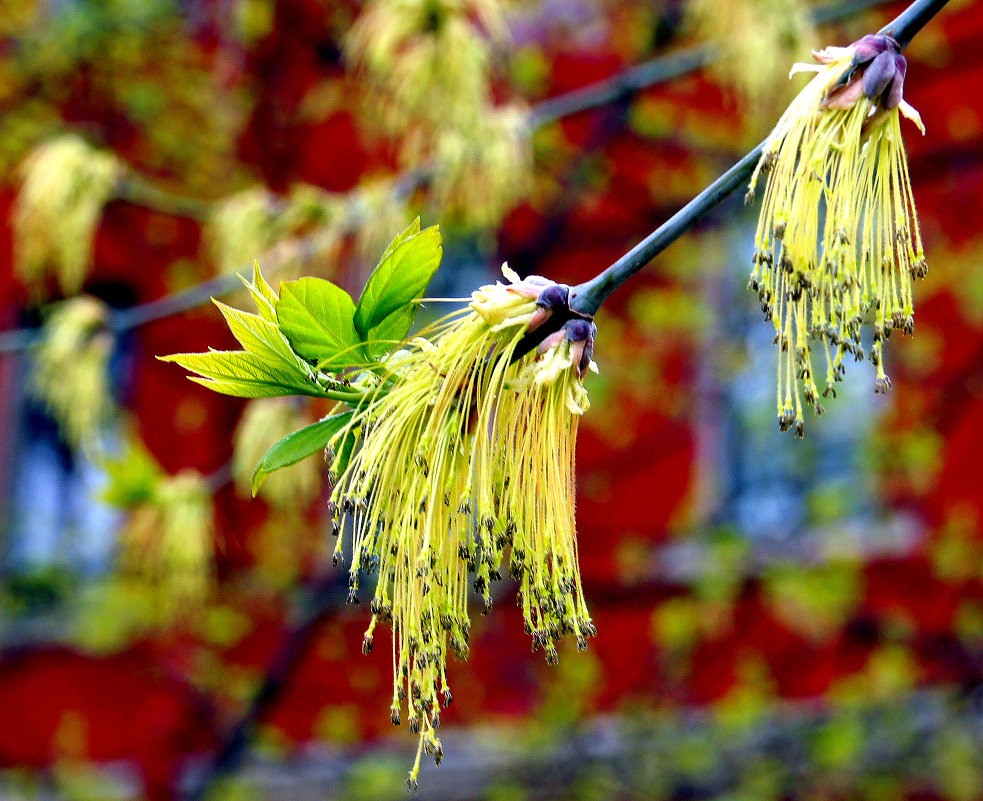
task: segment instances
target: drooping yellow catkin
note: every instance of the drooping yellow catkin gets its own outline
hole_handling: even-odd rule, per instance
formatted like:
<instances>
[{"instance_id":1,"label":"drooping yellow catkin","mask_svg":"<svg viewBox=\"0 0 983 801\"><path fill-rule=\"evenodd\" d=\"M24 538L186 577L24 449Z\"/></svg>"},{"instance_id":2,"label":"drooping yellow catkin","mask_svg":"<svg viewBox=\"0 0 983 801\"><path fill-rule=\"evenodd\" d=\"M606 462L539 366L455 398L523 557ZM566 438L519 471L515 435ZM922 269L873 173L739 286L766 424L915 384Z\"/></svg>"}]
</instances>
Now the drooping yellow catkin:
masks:
<instances>
[{"instance_id":1,"label":"drooping yellow catkin","mask_svg":"<svg viewBox=\"0 0 983 801\"><path fill-rule=\"evenodd\" d=\"M102 209L125 168L112 153L94 148L77 135L67 134L42 143L31 152L20 166L22 182L13 210L15 271L28 283L39 284L50 269L55 275L64 294L74 294L80 291L91 262L93 241Z\"/></svg>"},{"instance_id":2,"label":"drooping yellow catkin","mask_svg":"<svg viewBox=\"0 0 983 801\"><path fill-rule=\"evenodd\" d=\"M556 657L555 639L570 633L583 645L594 632L581 592L573 515L573 461L577 418L588 406L580 375L590 362L593 325L578 319L553 336L541 353L512 360L525 334L550 314L541 299L558 285L519 280L511 273L512 284L485 287L474 293L469 310L451 315L409 343L389 364L392 387L352 418L349 431L361 433L364 445L345 467L345 444L336 449L331 505L340 556L349 526L353 534L350 601L355 602L363 574L379 572L363 647L371 649L378 621L392 621L394 686L391 715L397 725L406 712L410 729L420 734L420 745L409 783L414 786L424 750L440 761L440 707L451 699L445 668L449 651L466 658L470 631L469 587L491 608L491 583L500 579L504 548L512 546L510 570L521 582L521 602L528 631L552 662Z\"/></svg>"},{"instance_id":3,"label":"drooping yellow catkin","mask_svg":"<svg viewBox=\"0 0 983 801\"><path fill-rule=\"evenodd\" d=\"M124 575L139 582L141 586L154 599L155 617L159 622L166 623L193 612L204 602L212 581L212 554L214 546L214 523L210 490L203 476L192 470L185 470L173 476L161 476L148 497L134 507L120 534L120 568Z\"/></svg>"},{"instance_id":4,"label":"drooping yellow catkin","mask_svg":"<svg viewBox=\"0 0 983 801\"><path fill-rule=\"evenodd\" d=\"M807 4L801 0L730 0L724 3L713 0L687 0L685 7L686 24L700 40L714 45L718 56L710 66L711 75L719 82L733 89L739 96L742 107L754 118L773 119L772 110L776 113L775 103L785 97L782 85L788 63L808 53L808 43L815 41L814 27L810 19Z\"/></svg>"},{"instance_id":5,"label":"drooping yellow catkin","mask_svg":"<svg viewBox=\"0 0 983 801\"><path fill-rule=\"evenodd\" d=\"M465 129L478 121L490 95L490 65L492 43L505 35L505 27L496 0L370 0L350 30L346 44L346 57L364 79L373 112L386 130L417 135L410 137L404 155L409 163L419 160L420 149L427 147L427 134L453 124Z\"/></svg>"},{"instance_id":6,"label":"drooping yellow catkin","mask_svg":"<svg viewBox=\"0 0 983 801\"><path fill-rule=\"evenodd\" d=\"M821 414L812 356L814 343L820 342L825 360L825 395L835 395L834 383L842 377L847 353L862 360L861 328L867 321L874 323L870 359L877 369L876 392L883 393L891 386L883 365L883 341L893 329L911 333L914 323L911 278L925 275L925 262L900 127L899 111L923 129L916 111L903 101L901 93L906 66L895 42L887 36L869 36L846 48L830 48L815 54L823 65L797 65L792 71L813 70L819 73L797 96L764 144L764 152L751 180L750 197L761 175L768 175L755 241L754 266L749 285L758 291L764 313L773 324L779 348L777 402L780 427L803 435L803 405L810 404Z\"/></svg>"},{"instance_id":7,"label":"drooping yellow catkin","mask_svg":"<svg viewBox=\"0 0 983 801\"><path fill-rule=\"evenodd\" d=\"M278 200L263 187L252 187L223 198L215 204L206 227L206 238L219 271L224 273L235 272L268 250L283 234L278 218L281 212Z\"/></svg>"},{"instance_id":8,"label":"drooping yellow catkin","mask_svg":"<svg viewBox=\"0 0 983 801\"><path fill-rule=\"evenodd\" d=\"M532 179L532 151L526 110L515 106L488 108L478 124L466 131L451 125L437 136L434 159L433 194L445 214L457 217L480 228L495 227L509 209L530 192Z\"/></svg>"},{"instance_id":9,"label":"drooping yellow catkin","mask_svg":"<svg viewBox=\"0 0 983 801\"><path fill-rule=\"evenodd\" d=\"M91 449L97 442L103 426L111 417L114 407L114 400L109 380L108 367L113 345L112 335L105 326L108 310L104 304L91 296L80 296L56 305L45 322L41 341L34 354L35 362L31 383L33 392L41 399L58 425L64 440L73 448Z\"/></svg>"}]
</instances>

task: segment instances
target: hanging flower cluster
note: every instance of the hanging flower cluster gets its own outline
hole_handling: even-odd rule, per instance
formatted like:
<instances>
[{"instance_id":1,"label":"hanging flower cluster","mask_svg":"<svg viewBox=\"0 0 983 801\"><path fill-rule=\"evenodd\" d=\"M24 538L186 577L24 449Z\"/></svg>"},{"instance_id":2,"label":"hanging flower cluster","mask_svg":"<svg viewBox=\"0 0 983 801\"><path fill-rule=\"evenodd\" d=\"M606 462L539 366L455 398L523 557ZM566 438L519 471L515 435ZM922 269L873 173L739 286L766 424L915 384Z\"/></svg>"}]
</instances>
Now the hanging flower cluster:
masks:
<instances>
[{"instance_id":1,"label":"hanging flower cluster","mask_svg":"<svg viewBox=\"0 0 983 801\"><path fill-rule=\"evenodd\" d=\"M428 138L452 121L466 129L480 121L490 99L490 73L493 45L506 37L506 26L497 0L371 0L365 6L348 35L345 48L348 61L364 77L374 118L379 119L386 128L407 133L405 158L410 162L428 149Z\"/></svg>"},{"instance_id":2,"label":"hanging flower cluster","mask_svg":"<svg viewBox=\"0 0 983 801\"><path fill-rule=\"evenodd\" d=\"M885 393L890 387L882 356L883 342L894 329L910 334L914 326L911 278L924 276L927 271L900 129L899 111L925 132L918 113L902 99L906 65L897 42L887 35L868 35L846 48L829 47L814 54L819 65L796 64L791 72L814 71L818 73L791 104L765 142L763 154L751 180L749 199L761 175L768 175L757 231L750 286L758 292L765 317L772 321L779 347L777 403L780 427L803 435L803 403L822 413L813 365L813 344L818 341L825 356L825 396L835 395L834 383L843 377L847 353L862 360L861 327L867 321L874 322L870 360L877 368L876 393Z\"/></svg>"},{"instance_id":3,"label":"hanging flower cluster","mask_svg":"<svg viewBox=\"0 0 983 801\"><path fill-rule=\"evenodd\" d=\"M12 214L16 272L31 285L42 286L49 269L57 276L60 289L67 294L75 294L81 289L90 265L95 233L103 207L126 169L112 152L96 149L76 134L65 134L41 143L25 159L18 169L23 180Z\"/></svg>"},{"instance_id":4,"label":"hanging flower cluster","mask_svg":"<svg viewBox=\"0 0 983 801\"><path fill-rule=\"evenodd\" d=\"M581 379L591 362L595 325L583 319L571 320L545 339L534 354L515 359L522 339L547 321L555 308L566 306L568 287L536 278L521 280L506 268L510 283L483 287L474 293L468 311L450 317L394 355L390 367L397 385L353 416L349 429L361 429L363 446L340 474L335 470L331 507L339 556L349 524L354 536L349 599L355 603L361 576L379 571L363 648L371 650L378 621L392 621L395 676L391 715L397 725L406 711L411 730L420 734L420 745L409 783L415 785L422 750L442 758L439 739L440 707L452 699L445 672L448 653L467 657L470 626L468 610L469 586L481 597L486 612L492 606L491 583L500 580L505 548L512 547L507 570L517 580L526 629L551 663L557 660L556 640L572 634L583 648L594 631L584 600L579 576L574 515L574 452L578 420L589 404ZM348 458L343 450L334 456L336 465Z\"/></svg>"},{"instance_id":5,"label":"hanging flower cluster","mask_svg":"<svg viewBox=\"0 0 983 801\"><path fill-rule=\"evenodd\" d=\"M358 604L360 583L372 580L371 618L362 647L371 650L379 622L392 623L394 683L391 712L394 725L405 721L420 740L408 785L415 787L424 750L440 762L440 708L452 701L446 667L448 655L468 656L470 627L468 602L473 590L487 611L492 605L492 586L507 570L516 581L526 629L550 663L558 659L557 640L571 635L583 649L595 631L586 607L579 572L574 513L574 458L578 422L590 405L582 379L593 364L594 323L569 311L570 288L535 276L522 280L505 266L506 280L473 292L469 305L408 338L422 295L442 257L439 229L421 229L418 219L390 243L357 301L331 282L311 277L281 283L278 295L257 270L247 286L258 309L255 315L218 304L243 350L165 356L199 375L192 379L222 393L257 398L297 394L337 400L347 407L285 436L269 448L251 476L254 494L268 475L323 450L328 458L336 564L351 550L349 602Z\"/></svg>"},{"instance_id":6,"label":"hanging flower cluster","mask_svg":"<svg viewBox=\"0 0 983 801\"><path fill-rule=\"evenodd\" d=\"M212 578L212 550L214 546L214 523L210 490L204 477L195 470L184 470L173 476L161 476L148 498L133 508L120 534L120 568L123 574L139 583L152 598L155 618L160 622L166 622L200 608L210 589Z\"/></svg>"},{"instance_id":7,"label":"hanging flower cluster","mask_svg":"<svg viewBox=\"0 0 983 801\"><path fill-rule=\"evenodd\" d=\"M212 585L215 526L211 489L208 480L195 470L185 469L170 476L137 439L131 436L117 454L102 456L101 465L106 472L107 483L102 494L102 501L126 512L126 519L119 533L118 572L112 585L132 607L121 613L120 621L105 623L109 630L118 624L125 630L136 623L138 628L171 625L181 620L190 621L205 603Z\"/></svg>"},{"instance_id":8,"label":"hanging flower cluster","mask_svg":"<svg viewBox=\"0 0 983 801\"><path fill-rule=\"evenodd\" d=\"M81 295L55 305L45 322L44 334L36 351L34 371L31 377L31 390L44 404L57 423L65 442L74 448L92 452L99 439L103 426L111 419L114 409L113 394L109 378L109 363L113 346L113 337L107 326L109 310L102 302L88 295Z\"/></svg>"},{"instance_id":9,"label":"hanging flower cluster","mask_svg":"<svg viewBox=\"0 0 983 801\"><path fill-rule=\"evenodd\" d=\"M800 0L733 0L723 3L713 0L685 0L684 11L686 24L700 40L713 46L718 56L708 67L714 79L737 93L751 119L772 119L780 109L775 102L782 103L786 96L782 84L788 63L808 51L809 43L815 41L815 29L810 19L808 5Z\"/></svg>"}]
</instances>

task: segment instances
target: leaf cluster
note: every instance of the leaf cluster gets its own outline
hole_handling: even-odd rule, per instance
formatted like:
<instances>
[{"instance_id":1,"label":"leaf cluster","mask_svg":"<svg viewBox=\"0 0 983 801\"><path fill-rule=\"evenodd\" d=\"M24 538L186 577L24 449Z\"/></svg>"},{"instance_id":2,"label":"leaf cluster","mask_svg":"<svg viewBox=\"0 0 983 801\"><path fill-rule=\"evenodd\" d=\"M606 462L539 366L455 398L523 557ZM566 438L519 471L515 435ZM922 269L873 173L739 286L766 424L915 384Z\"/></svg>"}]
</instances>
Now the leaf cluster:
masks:
<instances>
[{"instance_id":1,"label":"leaf cluster","mask_svg":"<svg viewBox=\"0 0 983 801\"><path fill-rule=\"evenodd\" d=\"M357 302L343 289L329 281L311 276L281 283L279 294L272 289L256 264L252 280L242 279L257 307L256 313L242 311L215 301L242 349L178 354L162 357L163 361L176 362L195 374L191 379L219 393L249 398L301 395L335 400L352 408L381 391L385 357L399 346L414 324L420 299L442 259L441 235L437 226L421 229L419 217L390 243L368 280ZM350 429L351 411L339 411L284 437L269 449L253 473L252 488L254 495L267 475L335 443L343 462L354 448L355 432Z\"/></svg>"}]
</instances>

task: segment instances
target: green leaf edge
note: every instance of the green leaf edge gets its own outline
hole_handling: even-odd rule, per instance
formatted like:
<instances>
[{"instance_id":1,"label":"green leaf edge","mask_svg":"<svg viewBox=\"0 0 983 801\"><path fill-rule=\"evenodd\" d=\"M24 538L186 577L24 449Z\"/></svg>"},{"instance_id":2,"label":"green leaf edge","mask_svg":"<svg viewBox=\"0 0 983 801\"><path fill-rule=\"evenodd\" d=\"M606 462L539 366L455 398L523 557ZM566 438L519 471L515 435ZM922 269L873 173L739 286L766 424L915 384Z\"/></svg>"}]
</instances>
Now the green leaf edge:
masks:
<instances>
[{"instance_id":1,"label":"green leaf edge","mask_svg":"<svg viewBox=\"0 0 983 801\"><path fill-rule=\"evenodd\" d=\"M329 416L293 432L280 439L268 449L254 470L251 480L252 496L256 495L266 477L273 472L296 463L328 445L332 439L344 430L353 416L353 410Z\"/></svg>"}]
</instances>

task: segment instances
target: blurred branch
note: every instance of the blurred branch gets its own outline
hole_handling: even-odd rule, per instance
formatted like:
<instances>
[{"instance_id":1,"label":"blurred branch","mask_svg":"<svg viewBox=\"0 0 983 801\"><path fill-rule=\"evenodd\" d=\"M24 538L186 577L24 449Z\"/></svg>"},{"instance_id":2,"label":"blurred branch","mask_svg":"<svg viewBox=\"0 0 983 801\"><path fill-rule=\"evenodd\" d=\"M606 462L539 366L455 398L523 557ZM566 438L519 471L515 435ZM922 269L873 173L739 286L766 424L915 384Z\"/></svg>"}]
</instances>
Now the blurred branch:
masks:
<instances>
[{"instance_id":1,"label":"blurred branch","mask_svg":"<svg viewBox=\"0 0 983 801\"><path fill-rule=\"evenodd\" d=\"M264 675L262 680L241 717L233 723L223 741L203 772L191 780L183 796L188 801L201 801L217 779L229 774L239 766L259 723L277 700L302 658L314 643L314 635L326 609L342 604L347 597L347 582L339 582L335 574L327 574L307 588L295 621L285 631L280 645Z\"/></svg>"},{"instance_id":2,"label":"blurred branch","mask_svg":"<svg viewBox=\"0 0 983 801\"><path fill-rule=\"evenodd\" d=\"M206 220L213 205L211 202L187 196L179 195L163 189L151 183L148 179L130 171L117 184L113 192L113 197L165 214L177 217L185 217L200 221Z\"/></svg>"},{"instance_id":3,"label":"blurred branch","mask_svg":"<svg viewBox=\"0 0 983 801\"><path fill-rule=\"evenodd\" d=\"M540 102L530 110L529 121L532 128L552 122L560 118L608 104L624 98L640 90L681 77L707 66L718 58L715 48L707 44L685 49L629 68L607 79ZM815 8L812 12L813 21L818 24L831 23L851 16L865 10L885 4L889 0L841 0Z\"/></svg>"}]
</instances>

